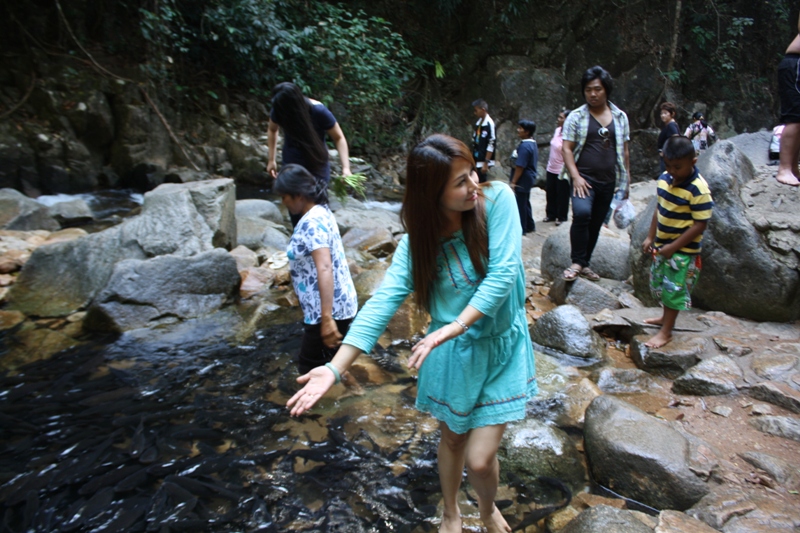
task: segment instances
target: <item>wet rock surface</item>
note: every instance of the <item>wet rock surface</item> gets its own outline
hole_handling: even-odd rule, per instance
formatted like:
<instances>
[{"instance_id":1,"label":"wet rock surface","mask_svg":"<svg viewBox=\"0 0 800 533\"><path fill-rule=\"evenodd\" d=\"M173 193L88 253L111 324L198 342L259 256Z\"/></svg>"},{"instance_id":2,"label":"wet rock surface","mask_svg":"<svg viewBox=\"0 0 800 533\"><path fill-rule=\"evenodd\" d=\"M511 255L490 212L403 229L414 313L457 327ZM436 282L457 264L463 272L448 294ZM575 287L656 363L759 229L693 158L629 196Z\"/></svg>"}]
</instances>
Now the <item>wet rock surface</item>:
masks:
<instances>
[{"instance_id":1,"label":"wet rock surface","mask_svg":"<svg viewBox=\"0 0 800 533\"><path fill-rule=\"evenodd\" d=\"M589 323L577 307L569 305L563 305L543 315L536 323L531 332L532 340L537 343L559 351L572 356L590 359L602 357L604 350L603 341L592 329Z\"/></svg>"}]
</instances>

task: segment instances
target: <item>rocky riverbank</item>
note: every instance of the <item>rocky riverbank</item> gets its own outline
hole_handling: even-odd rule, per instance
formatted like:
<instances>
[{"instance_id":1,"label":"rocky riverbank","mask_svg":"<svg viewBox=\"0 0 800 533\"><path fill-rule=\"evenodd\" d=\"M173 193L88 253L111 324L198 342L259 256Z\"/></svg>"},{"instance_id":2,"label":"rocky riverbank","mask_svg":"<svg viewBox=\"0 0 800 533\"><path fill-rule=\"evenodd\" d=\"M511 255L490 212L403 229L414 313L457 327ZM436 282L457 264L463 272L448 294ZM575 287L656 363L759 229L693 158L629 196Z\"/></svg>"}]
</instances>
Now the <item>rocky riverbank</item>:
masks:
<instances>
[{"instance_id":1,"label":"rocky riverbank","mask_svg":"<svg viewBox=\"0 0 800 533\"><path fill-rule=\"evenodd\" d=\"M525 526L525 532L655 531L660 532L739 532L796 531L800 524L800 362L800 328L797 323L755 320L767 313L795 319L796 299L768 291L773 279L757 279L747 263L731 263L723 276L714 276L719 263L708 261L701 284L718 303L740 307L728 311L700 309L681 314L674 340L662 349L648 350L642 344L653 332L642 320L660 313L637 288L645 267L636 253L641 224L651 211L655 183L640 183L633 186L632 197L641 218L630 232L604 228L596 253L596 270L605 278L596 285L582 280L566 285L558 276L567 263L568 227L537 222L537 232L523 238L523 256L528 275L528 313L536 349L541 395L529 405L529 420L510 425L501 453L503 477L500 499L511 524L521 523L548 495L536 488L539 475L561 478L576 494L571 504L546 520ZM29 402L47 399L26 376L39 376L50 363L63 364L70 352L88 347L99 334L113 335L116 358L126 358L128 372L150 372L150 361L133 353L184 358L200 346L236 350L264 337L271 324L300 319L283 252L288 236L286 212L268 200L235 200L233 180L223 178L182 184L165 184L146 194L140 213L104 231L23 229L4 230L0 237L4 307L0 314L4 369ZM739 141L717 144L699 163L719 204L720 219L708 229L709 249L731 261L756 253L789 292L797 278L796 190L779 186ZM413 377L401 369L410 343L425 330L425 321L404 305L372 354L359 360L353 373L366 390L362 397L342 388L320 409L328 417L343 408L356 420L366 420L379 449L406 449L392 469L409 473L426 455L436 427L388 398L413 398ZM333 205L362 304L379 284L402 230L395 210L351 200ZM269 400L279 406L291 394L293 373L284 364ZM402 412L404 419L414 420L414 437L386 430ZM281 428L299 435L316 423L280 419ZM32 220L33 207L16 197L17 221ZM544 193L536 189L531 196L537 221L543 216ZM462 502L469 528L477 523L467 491ZM429 531L436 511L426 508L427 518L410 531ZM130 380L133 396L145 394L147 379ZM358 440L363 424L348 424L347 438ZM309 471L305 461L294 463L295 476ZM226 436L230 428L217 423L215 439ZM47 209L35 215L42 225L52 218ZM24 365L38 360L39 370L30 373ZM379 409L379 420L360 416ZM2 399L4 413L16 402Z\"/></svg>"}]
</instances>

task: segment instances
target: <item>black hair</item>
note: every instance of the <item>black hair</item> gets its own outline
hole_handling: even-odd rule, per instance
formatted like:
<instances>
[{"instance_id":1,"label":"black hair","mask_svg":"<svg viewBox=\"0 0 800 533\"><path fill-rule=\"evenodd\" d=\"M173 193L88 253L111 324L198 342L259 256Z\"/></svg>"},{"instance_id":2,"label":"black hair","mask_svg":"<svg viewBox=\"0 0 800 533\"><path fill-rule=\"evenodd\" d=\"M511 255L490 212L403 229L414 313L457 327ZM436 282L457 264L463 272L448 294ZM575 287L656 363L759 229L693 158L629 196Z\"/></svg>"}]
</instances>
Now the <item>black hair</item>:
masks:
<instances>
[{"instance_id":1,"label":"black hair","mask_svg":"<svg viewBox=\"0 0 800 533\"><path fill-rule=\"evenodd\" d=\"M567 108L562 108L559 112L559 114L564 114L565 119L571 112L571 110Z\"/></svg>"},{"instance_id":2,"label":"black hair","mask_svg":"<svg viewBox=\"0 0 800 533\"><path fill-rule=\"evenodd\" d=\"M593 66L585 71L581 79L581 92L584 92L586 86L590 82L598 78L605 90L607 98L610 98L613 87L613 79L609 72L600 66Z\"/></svg>"},{"instance_id":3,"label":"black hair","mask_svg":"<svg viewBox=\"0 0 800 533\"><path fill-rule=\"evenodd\" d=\"M675 160L687 158L692 158L696 157L696 150L691 140L684 136L680 135L674 135L669 137L662 148L662 155L665 160Z\"/></svg>"},{"instance_id":4,"label":"black hair","mask_svg":"<svg viewBox=\"0 0 800 533\"><path fill-rule=\"evenodd\" d=\"M317 204L328 204L327 185L323 180L319 180L314 176L305 168L298 164L286 164L278 174L273 187L273 192L277 194L288 194L291 196L301 196Z\"/></svg>"},{"instance_id":5,"label":"black hair","mask_svg":"<svg viewBox=\"0 0 800 533\"><path fill-rule=\"evenodd\" d=\"M692 120L702 120L704 117L703 113L698 111L698 112L693 113L692 118Z\"/></svg>"},{"instance_id":6,"label":"black hair","mask_svg":"<svg viewBox=\"0 0 800 533\"><path fill-rule=\"evenodd\" d=\"M288 82L281 82L273 88L272 109L274 113L274 122L282 128L287 136L291 137L298 145L309 168L313 171L321 169L328 161L327 147L314 128L309 111L311 104L295 84Z\"/></svg>"},{"instance_id":7,"label":"black hair","mask_svg":"<svg viewBox=\"0 0 800 533\"><path fill-rule=\"evenodd\" d=\"M484 110L488 111L488 104L485 100L481 99L478 99L472 102L472 107L478 107Z\"/></svg>"},{"instance_id":8,"label":"black hair","mask_svg":"<svg viewBox=\"0 0 800 533\"><path fill-rule=\"evenodd\" d=\"M535 133L536 129L536 125L534 121L530 120L523 119L518 121L518 125L524 129L528 134L531 138Z\"/></svg>"}]
</instances>

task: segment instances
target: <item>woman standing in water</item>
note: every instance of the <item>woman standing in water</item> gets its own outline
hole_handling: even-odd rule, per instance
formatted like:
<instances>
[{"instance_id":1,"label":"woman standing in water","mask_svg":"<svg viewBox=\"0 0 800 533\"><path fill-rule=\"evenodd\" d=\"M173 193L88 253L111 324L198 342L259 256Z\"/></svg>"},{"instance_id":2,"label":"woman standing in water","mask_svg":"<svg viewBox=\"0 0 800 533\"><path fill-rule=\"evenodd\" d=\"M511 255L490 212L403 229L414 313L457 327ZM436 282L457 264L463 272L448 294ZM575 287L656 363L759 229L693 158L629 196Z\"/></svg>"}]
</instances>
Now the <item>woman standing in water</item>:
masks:
<instances>
[{"instance_id":1,"label":"woman standing in water","mask_svg":"<svg viewBox=\"0 0 800 533\"><path fill-rule=\"evenodd\" d=\"M339 154L343 176L351 175L348 144L340 126L331 112L320 102L305 97L297 86L287 81L274 86L268 130L268 141L269 157L267 171L273 179L277 177L277 131L283 129L284 139L282 154L282 165L297 164L302 166L327 185L331 178L328 152L325 142L325 134L329 135ZM299 219L292 214L292 222L295 226Z\"/></svg>"},{"instance_id":2,"label":"woman standing in water","mask_svg":"<svg viewBox=\"0 0 800 533\"><path fill-rule=\"evenodd\" d=\"M407 184L401 216L408 233L401 240L381 287L356 317L333 361L297 379L304 387L287 402L294 417L312 408L362 352L369 352L406 296L413 292L416 305L432 315L428 335L413 347L408 366L419 370L417 409L430 413L440 421L441 439L438 451L438 464L444 508L440 532L462 532L457 497L465 464L470 483L477 494L481 519L490 533L511 531L494 502L499 480L497 452L507 422L524 418L526 401L537 393L533 351L525 316L524 270L521 258L521 232L514 195L508 186L497 181L479 185L474 160L465 144L447 135L432 135L413 149L407 161Z\"/></svg>"}]
</instances>

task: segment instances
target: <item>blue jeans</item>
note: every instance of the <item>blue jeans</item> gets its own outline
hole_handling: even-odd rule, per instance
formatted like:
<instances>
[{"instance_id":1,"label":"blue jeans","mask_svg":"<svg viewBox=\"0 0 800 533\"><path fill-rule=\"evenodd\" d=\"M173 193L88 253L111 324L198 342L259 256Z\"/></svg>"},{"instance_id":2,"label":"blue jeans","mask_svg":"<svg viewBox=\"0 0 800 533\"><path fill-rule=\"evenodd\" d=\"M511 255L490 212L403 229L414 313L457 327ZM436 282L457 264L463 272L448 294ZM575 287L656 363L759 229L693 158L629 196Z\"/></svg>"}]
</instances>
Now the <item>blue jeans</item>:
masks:
<instances>
[{"instance_id":1,"label":"blue jeans","mask_svg":"<svg viewBox=\"0 0 800 533\"><path fill-rule=\"evenodd\" d=\"M571 254L571 261L584 267L589 266L590 260L598 239L600 230L608 213L613 198L615 187L615 182L603 184L590 179L586 180L592 188L588 190L588 194L584 199L572 194L572 208L573 218L570 230Z\"/></svg>"}]
</instances>

